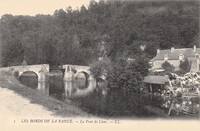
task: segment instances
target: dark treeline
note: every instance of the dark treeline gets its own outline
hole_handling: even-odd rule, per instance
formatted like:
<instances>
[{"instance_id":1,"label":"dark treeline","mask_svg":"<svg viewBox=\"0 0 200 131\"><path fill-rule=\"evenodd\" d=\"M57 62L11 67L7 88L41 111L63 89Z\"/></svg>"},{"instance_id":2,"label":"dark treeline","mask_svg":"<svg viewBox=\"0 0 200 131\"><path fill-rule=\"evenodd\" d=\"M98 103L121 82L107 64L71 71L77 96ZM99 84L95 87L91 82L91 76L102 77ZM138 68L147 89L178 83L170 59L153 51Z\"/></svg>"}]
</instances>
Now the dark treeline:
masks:
<instances>
[{"instance_id":1,"label":"dark treeline","mask_svg":"<svg viewBox=\"0 0 200 131\"><path fill-rule=\"evenodd\" d=\"M195 45L199 46L199 2L195 1L153 2L139 2L115 1L111 0L107 1L100 0L99 2L91 1L89 6L87 8L83 6L78 10L74 10L70 7L66 8L66 10L56 10L53 15L37 15L33 17L29 16L13 16L6 13L0 20L0 38L1 56L0 60L1 66L9 66L21 64L24 58L28 64L42 64L46 63L52 65L73 64L84 65L88 65L97 59L99 54L99 43L105 40L105 44L107 55L110 59L133 57L139 52L139 45L146 45L144 52L148 54L149 58L155 56L157 48L164 49L170 48L172 46L177 48L186 47L191 47Z\"/></svg>"}]
</instances>

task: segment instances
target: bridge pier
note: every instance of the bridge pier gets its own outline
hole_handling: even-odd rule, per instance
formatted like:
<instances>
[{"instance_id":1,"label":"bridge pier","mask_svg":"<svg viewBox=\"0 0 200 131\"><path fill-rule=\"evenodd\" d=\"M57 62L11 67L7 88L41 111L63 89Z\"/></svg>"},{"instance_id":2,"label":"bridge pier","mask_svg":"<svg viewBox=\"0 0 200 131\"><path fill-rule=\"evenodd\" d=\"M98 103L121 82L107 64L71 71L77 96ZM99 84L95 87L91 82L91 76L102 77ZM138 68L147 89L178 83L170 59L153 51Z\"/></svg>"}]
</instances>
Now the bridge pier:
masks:
<instances>
[{"instance_id":1,"label":"bridge pier","mask_svg":"<svg viewBox=\"0 0 200 131\"><path fill-rule=\"evenodd\" d=\"M37 73L38 77L38 81L40 82L48 80L47 79L47 77L45 72L39 72L41 73Z\"/></svg>"},{"instance_id":2,"label":"bridge pier","mask_svg":"<svg viewBox=\"0 0 200 131\"><path fill-rule=\"evenodd\" d=\"M89 80L96 80L90 75L88 79Z\"/></svg>"},{"instance_id":3,"label":"bridge pier","mask_svg":"<svg viewBox=\"0 0 200 131\"><path fill-rule=\"evenodd\" d=\"M66 81L70 81L74 80L75 76L74 78L74 74L71 70L69 71L65 71L63 80Z\"/></svg>"},{"instance_id":4,"label":"bridge pier","mask_svg":"<svg viewBox=\"0 0 200 131\"><path fill-rule=\"evenodd\" d=\"M64 81L65 79L66 81L75 79L75 76L79 75L77 73L83 73L84 74L86 79L89 80L94 80L94 79L91 74L90 69L90 67L89 66L85 66L73 65L63 65L62 68L65 69ZM76 74L73 73L73 75L69 73L68 69L69 70L72 71L73 70L77 71L76 72Z\"/></svg>"}]
</instances>

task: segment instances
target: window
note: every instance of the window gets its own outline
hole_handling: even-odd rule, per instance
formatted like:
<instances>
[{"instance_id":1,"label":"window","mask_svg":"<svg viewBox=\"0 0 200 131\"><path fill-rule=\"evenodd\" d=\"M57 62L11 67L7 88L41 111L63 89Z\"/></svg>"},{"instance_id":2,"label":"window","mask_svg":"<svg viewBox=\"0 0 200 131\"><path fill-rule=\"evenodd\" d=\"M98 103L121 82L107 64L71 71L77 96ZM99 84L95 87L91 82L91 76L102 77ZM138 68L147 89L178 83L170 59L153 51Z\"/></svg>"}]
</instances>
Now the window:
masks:
<instances>
[{"instance_id":1,"label":"window","mask_svg":"<svg viewBox=\"0 0 200 131\"><path fill-rule=\"evenodd\" d=\"M166 62L169 58L169 56L167 55L166 56L165 54L164 59Z\"/></svg>"}]
</instances>

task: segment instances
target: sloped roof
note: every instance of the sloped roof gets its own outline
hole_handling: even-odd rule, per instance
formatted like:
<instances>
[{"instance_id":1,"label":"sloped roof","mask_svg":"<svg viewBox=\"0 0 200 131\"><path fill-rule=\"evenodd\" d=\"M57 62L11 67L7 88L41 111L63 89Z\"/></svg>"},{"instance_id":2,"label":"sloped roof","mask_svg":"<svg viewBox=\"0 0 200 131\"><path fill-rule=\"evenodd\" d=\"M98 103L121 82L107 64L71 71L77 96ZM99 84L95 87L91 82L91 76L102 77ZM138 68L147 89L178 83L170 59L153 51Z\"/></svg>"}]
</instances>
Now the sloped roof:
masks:
<instances>
[{"instance_id":1,"label":"sloped roof","mask_svg":"<svg viewBox=\"0 0 200 131\"><path fill-rule=\"evenodd\" d=\"M157 54L152 60L152 61L157 60L163 60L166 55L168 55L170 61L171 60L177 60L179 59L179 55L182 54L184 55L184 59L185 58L195 57L195 54L200 54L200 48L196 48L196 52L193 51L193 48L183 48L179 49L174 49L174 50L172 53L170 49L164 50L160 50L159 54L158 52Z\"/></svg>"},{"instance_id":2,"label":"sloped roof","mask_svg":"<svg viewBox=\"0 0 200 131\"><path fill-rule=\"evenodd\" d=\"M168 82L168 77L166 76L156 76L151 75L144 77L144 81L142 81L146 83L159 84L166 84L164 83Z\"/></svg>"}]
</instances>

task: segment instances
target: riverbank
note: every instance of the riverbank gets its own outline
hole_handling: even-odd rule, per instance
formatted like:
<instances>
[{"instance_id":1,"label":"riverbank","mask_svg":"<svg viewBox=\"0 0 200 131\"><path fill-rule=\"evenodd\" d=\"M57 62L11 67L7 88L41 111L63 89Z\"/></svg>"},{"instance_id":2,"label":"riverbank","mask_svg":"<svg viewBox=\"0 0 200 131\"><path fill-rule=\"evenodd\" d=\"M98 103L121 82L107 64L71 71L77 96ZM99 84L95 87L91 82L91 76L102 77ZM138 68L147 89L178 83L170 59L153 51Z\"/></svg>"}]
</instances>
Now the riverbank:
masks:
<instances>
[{"instance_id":1,"label":"riverbank","mask_svg":"<svg viewBox=\"0 0 200 131\"><path fill-rule=\"evenodd\" d=\"M0 109L2 110L6 110L9 112L13 112L12 114L17 115L15 114L22 115L29 115L35 117L37 113L38 118L39 117L45 116L52 117L89 117L90 115L80 109L76 106L69 102L62 102L54 98L50 97L46 94L43 94L35 90L20 84L20 82L15 79L15 77L8 73L2 73L1 71L0 76L0 98L1 100L0 105L1 105Z\"/></svg>"}]
</instances>

